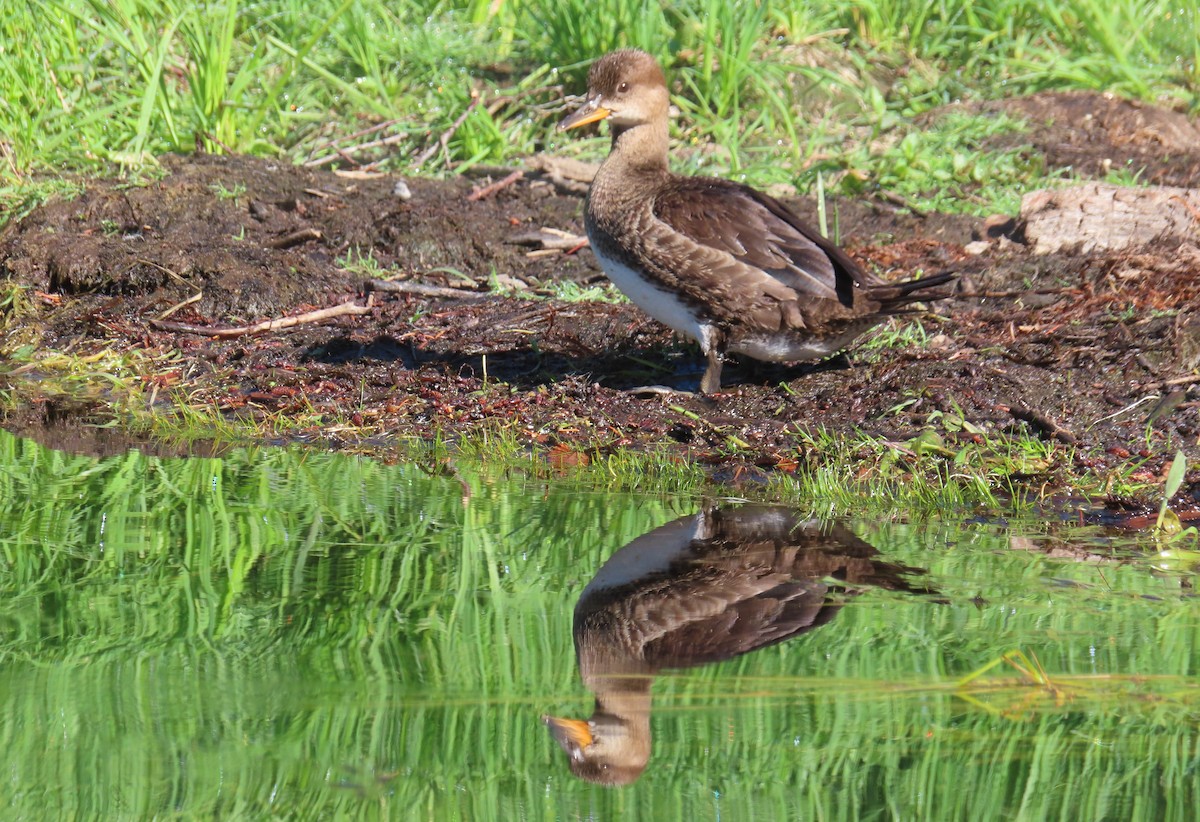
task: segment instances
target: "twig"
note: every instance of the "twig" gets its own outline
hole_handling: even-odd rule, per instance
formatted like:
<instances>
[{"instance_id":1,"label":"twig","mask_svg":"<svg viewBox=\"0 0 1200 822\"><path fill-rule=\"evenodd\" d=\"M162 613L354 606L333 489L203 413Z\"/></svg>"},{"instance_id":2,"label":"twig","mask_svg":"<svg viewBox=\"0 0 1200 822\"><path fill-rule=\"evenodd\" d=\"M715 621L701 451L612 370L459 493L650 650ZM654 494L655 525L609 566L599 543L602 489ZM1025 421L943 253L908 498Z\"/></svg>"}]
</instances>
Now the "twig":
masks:
<instances>
[{"instance_id":1,"label":"twig","mask_svg":"<svg viewBox=\"0 0 1200 822\"><path fill-rule=\"evenodd\" d=\"M341 159L351 163L358 164L350 155L371 149L393 145L402 142L410 137L409 133L405 132L370 141L346 148L340 148L329 154L305 163L303 167L319 167Z\"/></svg>"},{"instance_id":2,"label":"twig","mask_svg":"<svg viewBox=\"0 0 1200 822\"><path fill-rule=\"evenodd\" d=\"M428 146L411 164L415 167L423 166L439 149L445 150L450 139L480 102L480 97L477 91L472 90L470 103L454 122L440 136L437 141Z\"/></svg>"},{"instance_id":3,"label":"twig","mask_svg":"<svg viewBox=\"0 0 1200 822\"><path fill-rule=\"evenodd\" d=\"M502 179L483 187L473 189L471 193L466 198L468 202L474 202L487 198L509 186L513 185L524 177L524 173L521 169L512 172Z\"/></svg>"},{"instance_id":4,"label":"twig","mask_svg":"<svg viewBox=\"0 0 1200 822\"><path fill-rule=\"evenodd\" d=\"M369 279L366 284L366 290L371 291L410 294L429 297L440 297L459 298L471 296L478 296L481 292L465 289L447 287L409 281Z\"/></svg>"},{"instance_id":5,"label":"twig","mask_svg":"<svg viewBox=\"0 0 1200 822\"><path fill-rule=\"evenodd\" d=\"M1045 414L1021 405L1014 405L1009 407L1009 413L1015 418L1029 423L1052 438L1069 445L1077 443L1077 438L1068 430L1064 428L1051 418Z\"/></svg>"},{"instance_id":6,"label":"twig","mask_svg":"<svg viewBox=\"0 0 1200 822\"><path fill-rule=\"evenodd\" d=\"M586 237L551 227L542 227L535 230L519 234L509 238L507 242L520 245L531 245L538 246L542 249L565 250L569 251L587 245L588 241Z\"/></svg>"},{"instance_id":7,"label":"twig","mask_svg":"<svg viewBox=\"0 0 1200 822\"><path fill-rule=\"evenodd\" d=\"M992 298L1019 298L1034 295L1061 295L1082 294L1081 288L1073 287L1034 289L1003 291L985 291L963 296L977 299Z\"/></svg>"},{"instance_id":8,"label":"twig","mask_svg":"<svg viewBox=\"0 0 1200 822\"><path fill-rule=\"evenodd\" d=\"M373 148L390 145L400 141L409 136L408 132L340 148L336 148L329 154L306 161L301 165L305 167L318 167L332 162L340 158L350 160L349 155ZM367 136L398 124L401 121L393 119L380 123L339 139L352 140ZM320 147L324 148L333 145L337 140L329 140Z\"/></svg>"},{"instance_id":9,"label":"twig","mask_svg":"<svg viewBox=\"0 0 1200 822\"><path fill-rule=\"evenodd\" d=\"M320 240L323 236L322 232L312 227L307 227L294 231L287 235L273 240L267 244L267 247L275 249L286 249L313 240Z\"/></svg>"},{"instance_id":10,"label":"twig","mask_svg":"<svg viewBox=\"0 0 1200 822\"><path fill-rule=\"evenodd\" d=\"M1118 417L1133 410L1147 402L1159 399L1160 395L1156 393L1144 397L1132 403L1109 415L1099 418L1086 428L1089 430L1099 423Z\"/></svg>"},{"instance_id":11,"label":"twig","mask_svg":"<svg viewBox=\"0 0 1200 822\"><path fill-rule=\"evenodd\" d=\"M488 114L494 115L503 107L526 97L544 93L551 93L561 98L563 91L563 85L552 85L536 88L528 89L509 95L505 95L492 98L487 107ZM534 104L526 107L536 110L552 112L565 109L567 104L560 99L556 99L546 104Z\"/></svg>"},{"instance_id":12,"label":"twig","mask_svg":"<svg viewBox=\"0 0 1200 822\"><path fill-rule=\"evenodd\" d=\"M876 197L892 205L909 210L915 216L922 219L927 217L928 213L900 194L884 189L880 189L873 193Z\"/></svg>"},{"instance_id":13,"label":"twig","mask_svg":"<svg viewBox=\"0 0 1200 822\"><path fill-rule=\"evenodd\" d=\"M188 287L196 287L196 285L172 270L152 260L144 258L139 258L135 261L139 264L146 265L161 271L181 284Z\"/></svg>"},{"instance_id":14,"label":"twig","mask_svg":"<svg viewBox=\"0 0 1200 822\"><path fill-rule=\"evenodd\" d=\"M298 315L269 320L245 326L233 327L209 327L151 319L149 325L158 330L195 334L223 339L227 339L269 332L304 324L318 322L343 315L359 315L371 312L375 308L369 296L366 306L359 305L353 300L334 306Z\"/></svg>"},{"instance_id":15,"label":"twig","mask_svg":"<svg viewBox=\"0 0 1200 822\"><path fill-rule=\"evenodd\" d=\"M187 299L172 306L158 315L157 320L163 320L177 311L188 305L199 301L203 295L203 291L199 291Z\"/></svg>"}]
</instances>

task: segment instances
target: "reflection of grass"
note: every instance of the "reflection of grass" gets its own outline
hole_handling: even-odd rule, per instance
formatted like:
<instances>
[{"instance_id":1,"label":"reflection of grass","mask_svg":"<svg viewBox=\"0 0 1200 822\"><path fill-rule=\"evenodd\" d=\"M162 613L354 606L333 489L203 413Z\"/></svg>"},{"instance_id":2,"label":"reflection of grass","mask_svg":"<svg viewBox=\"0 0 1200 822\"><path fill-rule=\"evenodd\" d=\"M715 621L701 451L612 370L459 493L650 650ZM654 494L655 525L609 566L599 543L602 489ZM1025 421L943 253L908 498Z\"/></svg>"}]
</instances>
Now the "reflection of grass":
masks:
<instances>
[{"instance_id":1,"label":"reflection of grass","mask_svg":"<svg viewBox=\"0 0 1200 822\"><path fill-rule=\"evenodd\" d=\"M423 818L707 818L719 789L723 818L862 818L900 809L906 818L928 818L932 806L954 818L1050 818L1107 807L1122 818L1158 817L1193 808L1195 729L1185 718L1197 709L1195 603L1178 579L1154 576L1145 560L1109 564L1100 586L1095 566L1010 550L1006 531L945 521L916 525L864 517L853 529L892 561L923 567L946 603L870 590L849 600L830 623L804 637L706 668L664 673L655 684L653 763L636 787L609 793L570 779L537 716L548 710L588 703L575 667L570 614L583 587L614 550L646 531L696 509L693 501L656 493L621 493L602 474L553 479L529 465L488 468L464 456L446 470L292 449L234 449L218 459L157 459L130 452L100 460L56 452L0 432L0 683L8 697L0 728L9 756L0 802L15 815L108 817L118 805L138 816L397 818L418 807ZM1024 650L1020 678L994 676L1006 648ZM1028 723L1000 715L1033 693ZM963 710L962 691L1001 711ZM1046 681L1073 699L1059 707L1046 690ZM1076 646L1095 634L1103 638L1093 655Z\"/></svg>"},{"instance_id":2,"label":"reflection of grass","mask_svg":"<svg viewBox=\"0 0 1200 822\"><path fill-rule=\"evenodd\" d=\"M787 706L798 699L826 698L835 693L839 701L867 706L885 701L915 706L930 697L953 697L978 708L988 716L1006 720L1030 720L1068 710L1108 710L1118 705L1127 719L1140 714L1149 718L1169 706L1184 711L1200 710L1200 685L1190 676L1074 673L1050 675L1038 664L1036 654L1010 650L962 679L929 678L843 679L815 676L766 676L738 675L735 679L709 681L710 691L686 682L693 675L689 672L668 672L658 676L659 690L685 689L691 702L683 703L661 698L654 709L662 713L711 710L711 704L736 705L747 703ZM1004 663L1019 671L1019 678L985 675Z\"/></svg>"},{"instance_id":3,"label":"reflection of grass","mask_svg":"<svg viewBox=\"0 0 1200 822\"><path fill-rule=\"evenodd\" d=\"M1061 708L1068 699L1074 698L1074 693L1070 693L1063 684L1054 684L1034 654L1027 655L1019 649L1007 652L963 678L956 685L956 695L978 707L1010 718L1024 714L1034 701L1048 697L1052 700L1055 707ZM1022 674L1022 683L1033 689L1023 696L1019 703L1001 711L977 698L979 693L992 693L998 688L1006 691L1011 685L992 682L981 682L980 677L1001 664L1008 664Z\"/></svg>"}]
</instances>

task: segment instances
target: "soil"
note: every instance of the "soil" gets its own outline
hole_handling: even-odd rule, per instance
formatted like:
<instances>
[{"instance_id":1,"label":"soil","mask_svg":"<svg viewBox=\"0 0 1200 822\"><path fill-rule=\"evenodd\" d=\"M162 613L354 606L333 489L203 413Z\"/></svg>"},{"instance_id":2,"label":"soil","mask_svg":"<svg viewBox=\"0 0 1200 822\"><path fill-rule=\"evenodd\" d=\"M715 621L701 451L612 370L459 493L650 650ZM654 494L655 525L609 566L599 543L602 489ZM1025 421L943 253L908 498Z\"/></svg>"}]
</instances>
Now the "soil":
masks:
<instances>
[{"instance_id":1,"label":"soil","mask_svg":"<svg viewBox=\"0 0 1200 822\"><path fill-rule=\"evenodd\" d=\"M160 364L147 381L156 411L169 413L175 400L259 419L312 420L289 435L337 445L414 437L451 439L489 425L544 448L557 460L582 461L619 448L665 448L709 466L719 481L756 481L777 471L803 470L814 458L797 431L862 432L901 446L932 426L949 449L1005 434L1031 434L1057 442L1057 463L1016 481L1069 483L1078 476L1122 475L1153 483L1180 447L1200 467L1200 234L1123 251L1036 255L1020 242L1020 222L909 212L880 198L836 202L843 242L856 258L889 278L956 268L959 294L917 317L928 336L924 343L855 350L819 365L788 367L735 361L725 367L725 392L714 397L628 390L655 383L695 391L704 363L698 351L630 305L549 298L556 283L597 284L604 280L589 249L538 250L521 238L544 227L582 235L582 198L533 172L479 200L469 195L489 180L400 178L304 169L264 158L199 156L161 158L164 174L154 181L87 180L81 196L48 202L0 233L0 274L29 288L33 305L5 342L83 353L105 346L144 351ZM1145 181L1200 188L1200 143L1185 139L1197 123L1170 112L1102 95L1047 95L988 106L1030 119L1029 146L1053 169L1067 164L1083 175L1118 167L1141 169ZM236 326L365 299L369 271L347 271L344 260L369 255L391 277L438 287L432 294L372 292L373 308L364 314L227 339L153 324L155 320L207 328ZM62 400L47 398L9 414L6 425L25 430L62 415ZM1200 508L1200 478L1193 468L1176 507ZM804 219L815 220L813 202L790 202Z\"/></svg>"}]
</instances>

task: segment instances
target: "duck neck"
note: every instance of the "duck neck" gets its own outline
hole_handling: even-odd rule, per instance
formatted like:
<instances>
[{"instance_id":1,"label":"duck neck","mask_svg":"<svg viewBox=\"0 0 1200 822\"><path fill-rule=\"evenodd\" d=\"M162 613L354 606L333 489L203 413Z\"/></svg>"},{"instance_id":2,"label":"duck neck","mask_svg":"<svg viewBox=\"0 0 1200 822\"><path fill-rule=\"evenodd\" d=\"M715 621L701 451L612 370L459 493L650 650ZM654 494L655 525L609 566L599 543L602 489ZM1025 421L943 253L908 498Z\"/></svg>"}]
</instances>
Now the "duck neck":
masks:
<instances>
[{"instance_id":1,"label":"duck neck","mask_svg":"<svg viewBox=\"0 0 1200 822\"><path fill-rule=\"evenodd\" d=\"M669 143L667 124L665 118L660 121L648 122L633 126L613 127L611 152L605 166L611 165L615 170L634 169L643 174L649 171L667 174Z\"/></svg>"}]
</instances>

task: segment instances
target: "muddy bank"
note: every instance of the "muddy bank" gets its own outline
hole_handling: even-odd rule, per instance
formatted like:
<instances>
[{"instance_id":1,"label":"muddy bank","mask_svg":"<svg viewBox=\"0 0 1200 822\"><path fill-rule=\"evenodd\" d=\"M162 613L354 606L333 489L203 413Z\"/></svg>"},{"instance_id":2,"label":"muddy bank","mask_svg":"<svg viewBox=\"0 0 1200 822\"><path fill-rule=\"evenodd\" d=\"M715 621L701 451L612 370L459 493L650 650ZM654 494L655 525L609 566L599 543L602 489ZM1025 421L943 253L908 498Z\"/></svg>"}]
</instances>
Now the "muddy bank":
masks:
<instances>
[{"instance_id":1,"label":"muddy bank","mask_svg":"<svg viewBox=\"0 0 1200 822\"><path fill-rule=\"evenodd\" d=\"M1118 251L1036 254L1021 242L1020 226L949 215L915 215L881 198L836 202L843 241L857 258L890 277L958 267L962 293L919 317L920 333L880 331L873 346L816 366L790 368L736 361L726 368L727 393L716 397L628 393L630 387L658 384L694 390L704 365L695 346L677 339L631 305L560 300L562 282L585 288L604 282L589 249L532 247L530 236L545 228L582 235L582 198L534 170L480 199L471 196L487 179L424 180L315 171L250 157L163 157L164 176L132 185L118 180L89 180L79 198L46 204L0 234L0 274L27 288L28 310L9 321L4 348L11 355L22 343L82 354L108 346L145 353L147 402L164 415L178 402L261 420L288 420L288 435L338 443L458 435L489 425L526 441L586 456L621 448L668 448L712 466L721 479L799 470L817 458L803 432L864 433L903 445L928 428L939 433L947 450L1008 435L1034 435L1056 444L1052 458L1015 482L1070 484L1080 474L1155 480L1178 448L1200 465L1200 248L1196 233ZM1105 121L1071 119L1044 96L1012 104L1037 121L1027 150L1088 170L1140 164L1148 178L1190 188L1200 187L1200 151L1164 143L1165 128L1131 128L1104 103ZM370 311L257 335L219 339L177 328L238 326L366 298L365 281L383 275L430 287L418 293L373 292ZM37 367L23 364L5 379L36 397ZM36 402L10 414L9 425L34 425L50 406ZM1181 498L1200 497L1195 471ZM796 210L812 219L813 203L798 200Z\"/></svg>"}]
</instances>

